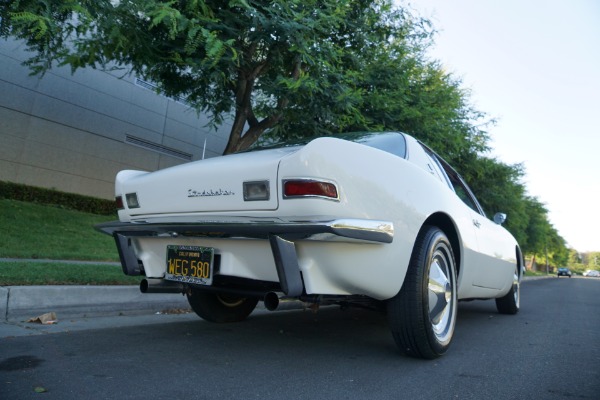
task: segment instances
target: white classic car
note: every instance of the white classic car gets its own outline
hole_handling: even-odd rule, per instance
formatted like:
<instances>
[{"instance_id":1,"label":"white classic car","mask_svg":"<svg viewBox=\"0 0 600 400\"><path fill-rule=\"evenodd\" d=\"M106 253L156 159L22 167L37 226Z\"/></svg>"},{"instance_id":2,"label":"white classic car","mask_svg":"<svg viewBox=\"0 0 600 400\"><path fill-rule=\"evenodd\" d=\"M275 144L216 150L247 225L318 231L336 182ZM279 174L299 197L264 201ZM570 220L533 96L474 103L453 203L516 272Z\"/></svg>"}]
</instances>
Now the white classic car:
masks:
<instances>
[{"instance_id":1,"label":"white classic car","mask_svg":"<svg viewBox=\"0 0 600 400\"><path fill-rule=\"evenodd\" d=\"M583 274L583 276L588 277L600 277L600 272L595 270L586 270Z\"/></svg>"},{"instance_id":2,"label":"white classic car","mask_svg":"<svg viewBox=\"0 0 600 400\"><path fill-rule=\"evenodd\" d=\"M125 275L143 275L141 292L185 293L193 310L203 319L214 322L243 321L261 300L269 311L298 300L315 308L321 305L368 305L386 312L394 339L403 354L432 359L445 353L452 339L457 316L457 301L468 299L495 299L499 313L514 314L519 310L520 282L523 263L518 243L500 224L506 219L502 213L490 221L461 177L439 156L411 136L396 132L351 134L343 138L321 137L302 145L284 145L193 162L150 173L126 170L116 176L116 194L120 221L98 225L96 229L114 236Z\"/></svg>"}]
</instances>

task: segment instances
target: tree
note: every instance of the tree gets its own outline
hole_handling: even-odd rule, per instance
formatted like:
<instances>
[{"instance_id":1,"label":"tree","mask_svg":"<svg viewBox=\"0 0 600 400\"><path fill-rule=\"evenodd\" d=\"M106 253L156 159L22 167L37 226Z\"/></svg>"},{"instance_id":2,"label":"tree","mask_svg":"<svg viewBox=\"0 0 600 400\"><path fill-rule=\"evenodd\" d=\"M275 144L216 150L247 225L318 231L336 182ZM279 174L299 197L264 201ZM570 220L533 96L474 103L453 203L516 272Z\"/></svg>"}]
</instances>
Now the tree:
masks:
<instances>
[{"instance_id":1,"label":"tree","mask_svg":"<svg viewBox=\"0 0 600 400\"><path fill-rule=\"evenodd\" d=\"M42 73L54 65L68 65L74 70L81 68L123 68L157 84L160 91L170 96L183 97L199 111L209 115L214 126L218 126L227 116L233 116L233 123L225 154L246 148L268 129L278 129L282 134L297 121L302 121L304 132L321 133L327 128L343 129L364 120L360 108L362 92L354 83L363 65L349 61L366 49L383 46L392 37L400 41L417 30L414 17L393 8L389 0L274 0L192 0L188 1L130 0L46 0L20 0L3 3L0 9L0 35L22 38L35 55L26 62L34 73Z\"/></svg>"}]
</instances>

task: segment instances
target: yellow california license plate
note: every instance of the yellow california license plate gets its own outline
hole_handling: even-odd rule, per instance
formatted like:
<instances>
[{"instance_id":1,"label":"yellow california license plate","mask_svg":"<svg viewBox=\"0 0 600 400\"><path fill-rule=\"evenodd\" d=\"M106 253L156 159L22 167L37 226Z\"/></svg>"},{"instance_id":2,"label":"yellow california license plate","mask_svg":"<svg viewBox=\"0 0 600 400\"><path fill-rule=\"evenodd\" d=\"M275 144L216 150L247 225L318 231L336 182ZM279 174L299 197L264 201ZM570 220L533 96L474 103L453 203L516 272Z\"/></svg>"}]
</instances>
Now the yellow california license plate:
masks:
<instances>
[{"instance_id":1,"label":"yellow california license plate","mask_svg":"<svg viewBox=\"0 0 600 400\"><path fill-rule=\"evenodd\" d=\"M193 246L167 245L167 254L165 279L182 282L203 285L211 285L213 276L214 249L205 247Z\"/></svg>"}]
</instances>

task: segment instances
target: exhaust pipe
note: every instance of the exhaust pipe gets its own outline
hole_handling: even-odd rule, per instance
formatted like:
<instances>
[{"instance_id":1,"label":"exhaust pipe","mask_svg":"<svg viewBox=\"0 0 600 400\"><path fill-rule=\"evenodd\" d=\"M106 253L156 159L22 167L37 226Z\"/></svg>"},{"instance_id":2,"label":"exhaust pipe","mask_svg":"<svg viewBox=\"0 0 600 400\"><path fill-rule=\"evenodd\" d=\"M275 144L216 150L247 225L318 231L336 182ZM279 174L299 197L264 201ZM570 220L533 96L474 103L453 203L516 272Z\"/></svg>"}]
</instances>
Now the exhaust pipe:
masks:
<instances>
[{"instance_id":1,"label":"exhaust pipe","mask_svg":"<svg viewBox=\"0 0 600 400\"><path fill-rule=\"evenodd\" d=\"M151 278L143 279L140 283L140 291L143 293L185 293L185 285L181 283L177 282L168 281L161 279Z\"/></svg>"},{"instance_id":2,"label":"exhaust pipe","mask_svg":"<svg viewBox=\"0 0 600 400\"><path fill-rule=\"evenodd\" d=\"M278 311L289 310L306 309L310 305L296 298L285 297L284 293L268 292L264 297L263 301L266 309L270 311Z\"/></svg>"}]
</instances>

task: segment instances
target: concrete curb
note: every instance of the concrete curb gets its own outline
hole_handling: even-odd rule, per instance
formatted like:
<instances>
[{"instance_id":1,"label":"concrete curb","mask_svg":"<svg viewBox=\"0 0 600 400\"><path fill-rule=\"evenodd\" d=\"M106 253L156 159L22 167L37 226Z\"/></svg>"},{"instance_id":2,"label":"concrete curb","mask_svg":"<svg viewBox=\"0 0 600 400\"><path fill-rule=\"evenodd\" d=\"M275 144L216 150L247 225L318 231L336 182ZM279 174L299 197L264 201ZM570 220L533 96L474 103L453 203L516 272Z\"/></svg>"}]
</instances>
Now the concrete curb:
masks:
<instances>
[{"instance_id":1,"label":"concrete curb","mask_svg":"<svg viewBox=\"0 0 600 400\"><path fill-rule=\"evenodd\" d=\"M180 294L142 294L137 286L11 286L9 287L0 287L0 321L24 320L35 317L48 312L55 312L59 318L101 316L125 314L138 314L159 312L169 309L189 309L189 305L185 297Z\"/></svg>"},{"instance_id":2,"label":"concrete curb","mask_svg":"<svg viewBox=\"0 0 600 400\"><path fill-rule=\"evenodd\" d=\"M117 315L124 314L145 314L154 313L171 309L190 309L185 296L178 294L145 294L141 293L138 286L65 286L10 286L0 287L0 321L26 320L48 312L55 312L59 318L88 317ZM551 278L555 276L524 277L523 282Z\"/></svg>"}]
</instances>

